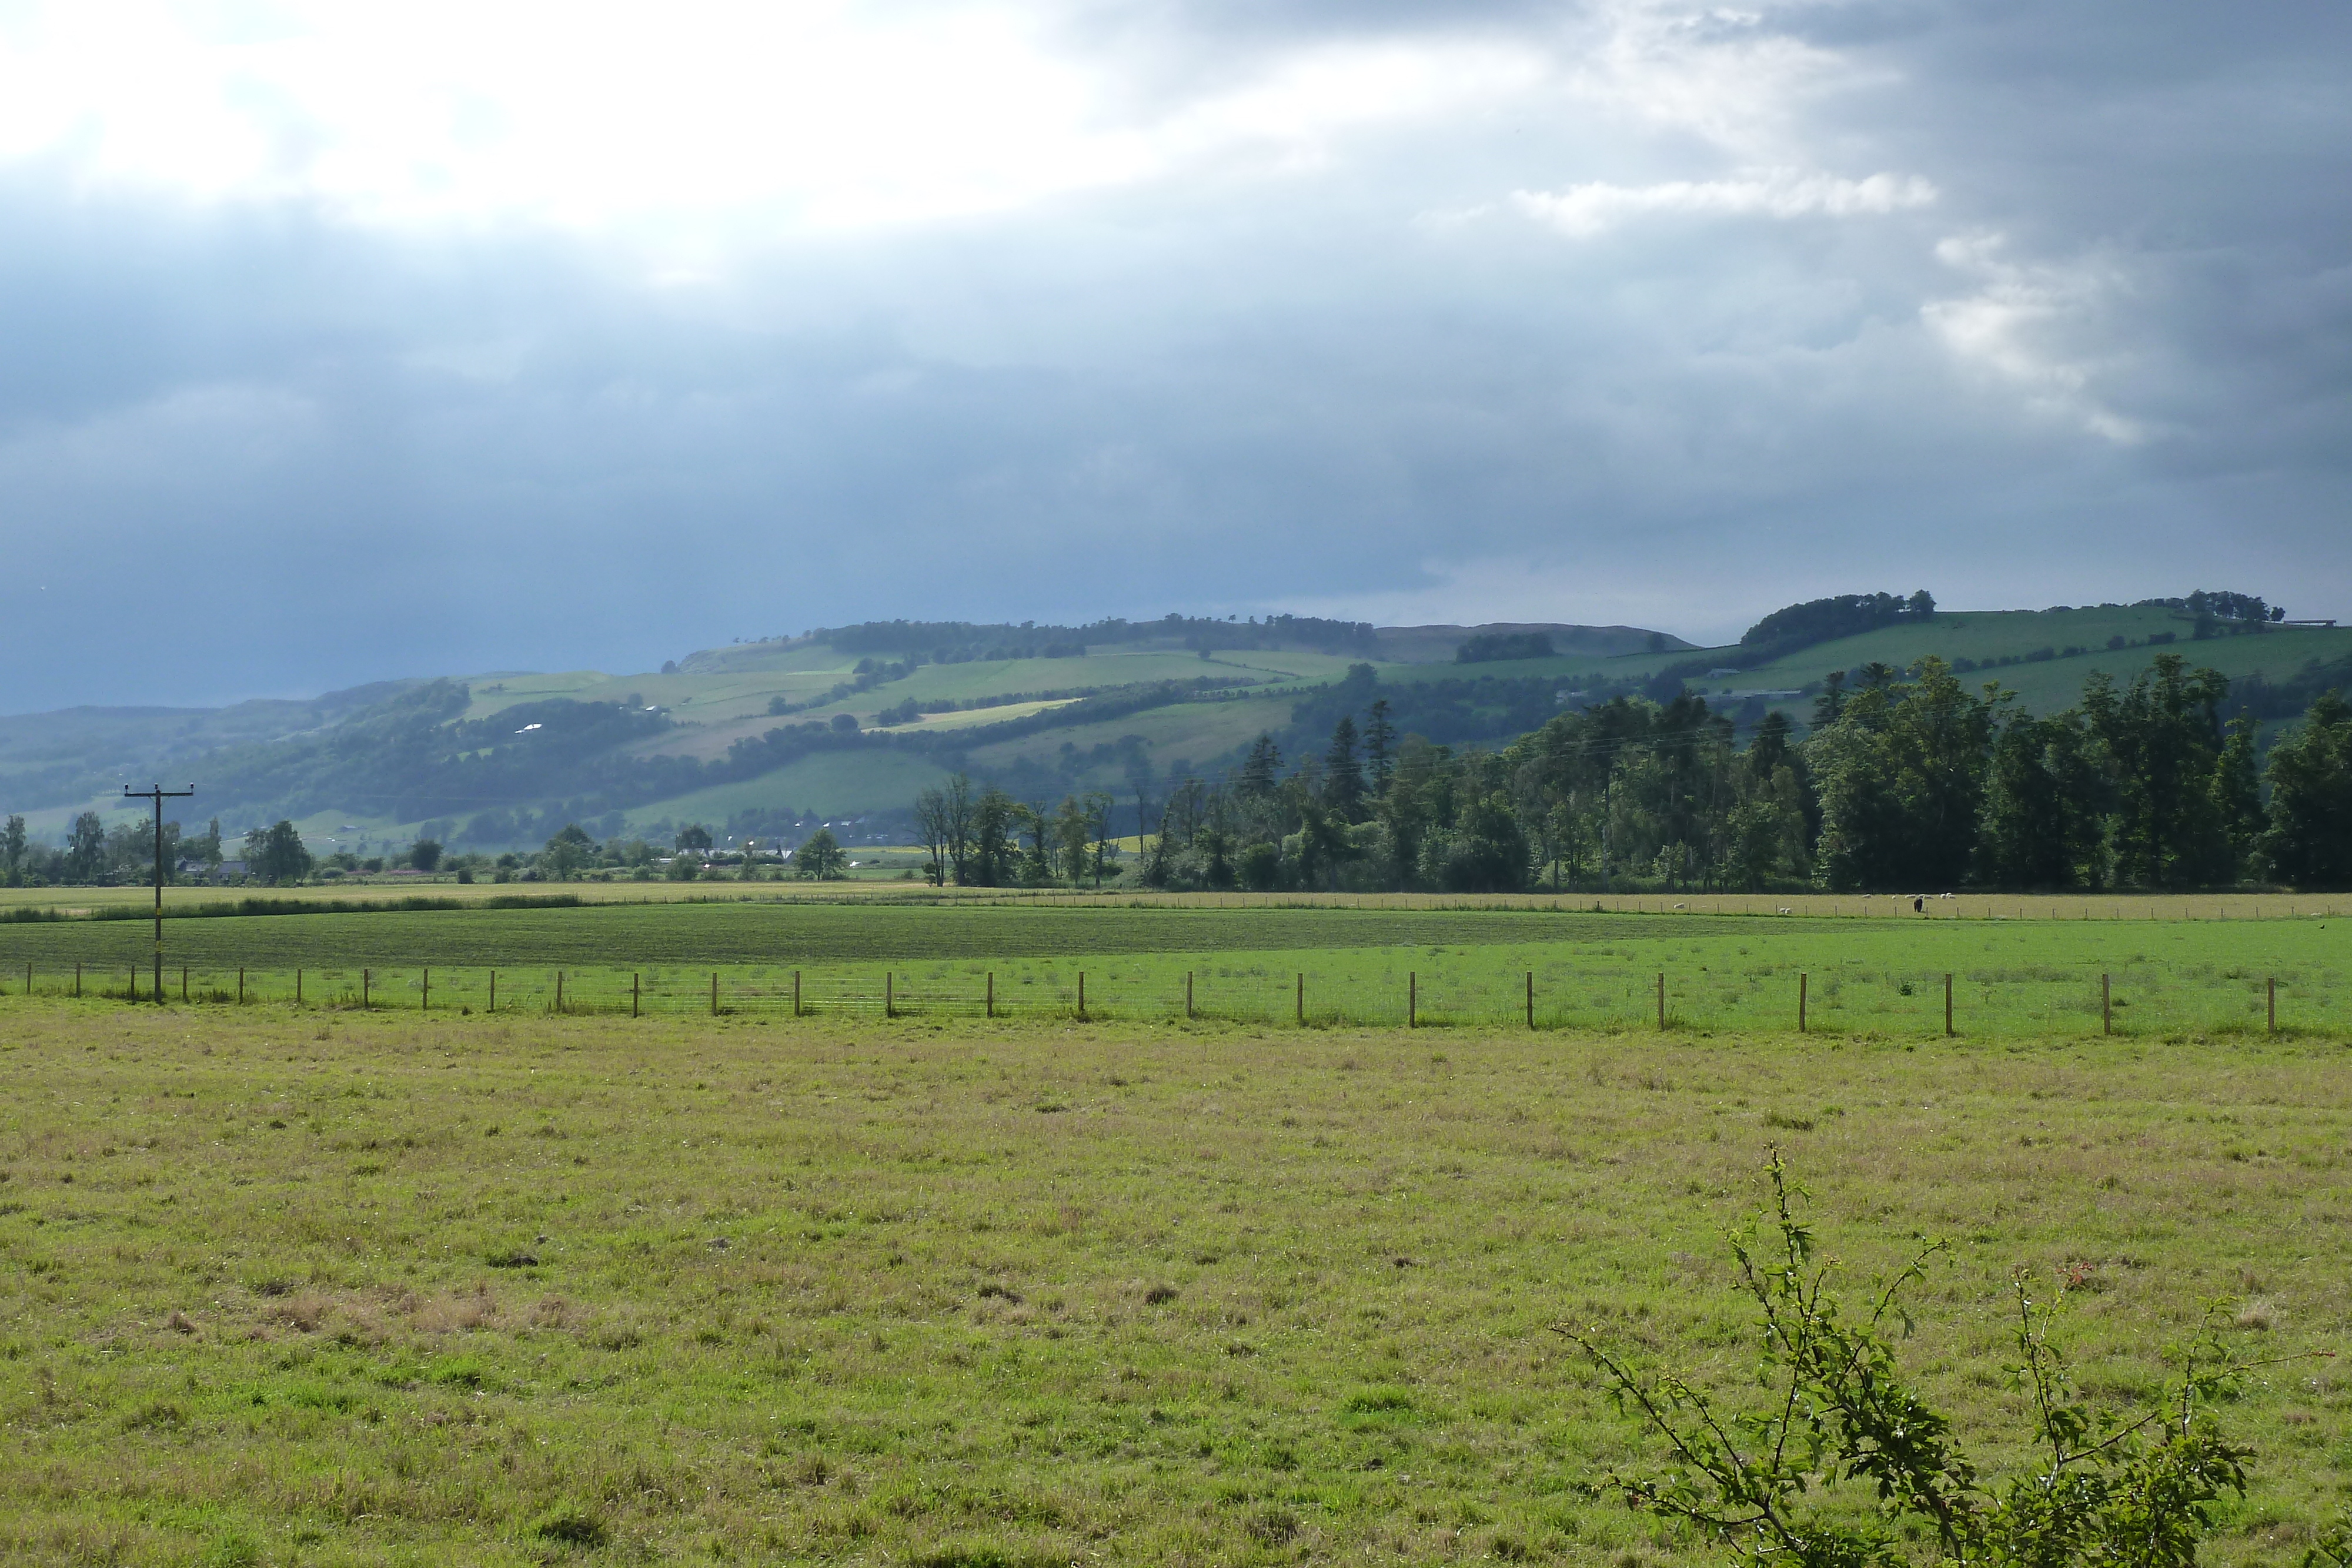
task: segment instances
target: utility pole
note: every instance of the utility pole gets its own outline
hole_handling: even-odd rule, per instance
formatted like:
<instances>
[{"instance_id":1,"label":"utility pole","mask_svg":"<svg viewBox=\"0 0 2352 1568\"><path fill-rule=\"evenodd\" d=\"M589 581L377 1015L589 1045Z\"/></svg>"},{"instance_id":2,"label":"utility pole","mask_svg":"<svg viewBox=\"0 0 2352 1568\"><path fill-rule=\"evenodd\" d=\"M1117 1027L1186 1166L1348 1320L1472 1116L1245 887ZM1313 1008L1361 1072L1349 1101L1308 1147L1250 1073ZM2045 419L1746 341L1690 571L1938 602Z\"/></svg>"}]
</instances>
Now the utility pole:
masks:
<instances>
[{"instance_id":1,"label":"utility pole","mask_svg":"<svg viewBox=\"0 0 2352 1568\"><path fill-rule=\"evenodd\" d=\"M154 999L159 1006L164 1002L163 985L163 890L165 879L161 810L164 799L191 797L195 791L192 781L185 790L167 791L158 783L146 791L135 790L126 784L123 788L123 797L151 799L153 808L155 870L154 874L153 950Z\"/></svg>"}]
</instances>

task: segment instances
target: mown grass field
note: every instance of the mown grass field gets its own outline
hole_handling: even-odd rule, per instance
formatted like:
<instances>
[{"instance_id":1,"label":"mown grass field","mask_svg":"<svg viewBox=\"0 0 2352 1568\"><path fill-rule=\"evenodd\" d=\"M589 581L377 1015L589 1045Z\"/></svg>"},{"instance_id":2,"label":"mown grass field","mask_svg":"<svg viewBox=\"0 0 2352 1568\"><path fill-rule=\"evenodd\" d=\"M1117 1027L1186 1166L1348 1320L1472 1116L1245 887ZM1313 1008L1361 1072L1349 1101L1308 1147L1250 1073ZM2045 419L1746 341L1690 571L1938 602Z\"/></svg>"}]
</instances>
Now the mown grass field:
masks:
<instances>
[{"instance_id":1,"label":"mown grass field","mask_svg":"<svg viewBox=\"0 0 2352 1568\"><path fill-rule=\"evenodd\" d=\"M1667 1025L1701 1030L1795 1030L1801 984L1813 1032L1942 1037L1947 975L1955 1031L1990 1040L2116 1031L2150 1038L2270 1030L2273 986L2281 1029L2326 1030L2352 1000L2352 925L2330 917L2147 920L1928 916L1736 915L1501 908L940 902L723 901L194 917L167 924L167 991L198 1000L257 999L488 1010L495 969L500 1010L554 1009L585 1011L774 1013L804 1010L1077 1015L1096 1018L1152 1021L1192 1016L1280 1024L1467 1026L1530 1021L1541 1029L1656 1030L1662 976ZM70 991L127 995L154 950L144 922L67 920L0 925L0 990Z\"/></svg>"},{"instance_id":2,"label":"mown grass field","mask_svg":"<svg viewBox=\"0 0 2352 1568\"><path fill-rule=\"evenodd\" d=\"M1916 1298L1905 1364L2004 1464L2021 1411L2000 1371L2009 1271L2065 1269L2079 1284L2068 1341L2087 1385L2107 1401L2141 1399L2210 1300L2249 1350L2277 1356L2343 1344L2347 1146L2352 1096L2342 1038L1924 1042L1333 1030L861 1020L628 1020L148 1009L7 997L0 1023L0 1557L29 1563L388 1563L693 1561L1059 1564L1524 1561L1639 1566L1712 1558L1611 1501L1603 1472L1647 1451L1551 1326L1601 1322L1623 1343L1729 1387L1751 1362L1717 1236L1751 1201L1767 1145L1787 1146L1836 1253L1867 1275L1933 1232L1957 1247ZM2214 1563L2279 1562L2336 1505L2352 1453L2352 1413L2340 1363L2279 1365L2226 1410L2230 1429L2259 1447L2252 1496L2221 1510Z\"/></svg>"}]
</instances>

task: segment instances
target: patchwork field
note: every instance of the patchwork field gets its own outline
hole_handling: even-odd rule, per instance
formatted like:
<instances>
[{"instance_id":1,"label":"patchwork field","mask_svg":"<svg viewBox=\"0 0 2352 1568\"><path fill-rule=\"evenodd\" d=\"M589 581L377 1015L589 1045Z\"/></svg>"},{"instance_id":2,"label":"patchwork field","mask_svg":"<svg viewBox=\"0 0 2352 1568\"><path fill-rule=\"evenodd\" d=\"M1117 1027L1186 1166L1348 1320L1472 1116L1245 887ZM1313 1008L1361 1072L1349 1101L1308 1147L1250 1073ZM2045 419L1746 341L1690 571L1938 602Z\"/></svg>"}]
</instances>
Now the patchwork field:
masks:
<instances>
[{"instance_id":1,"label":"patchwork field","mask_svg":"<svg viewBox=\"0 0 2352 1568\"><path fill-rule=\"evenodd\" d=\"M1627 1349L1734 1386L1751 1360L1720 1243L1776 1141L1812 1187L1824 1239L1864 1277L1933 1232L1957 1248L1915 1296L1906 1368L2003 1463L2021 1408L2000 1371L2010 1270L2065 1269L2077 1289L2067 1343L2094 1394L2127 1406L2155 1386L2158 1346L2188 1334L2210 1300L2242 1345L2274 1356L2342 1345L2347 1143L2352 1103L2342 1039L1902 1040L1115 1025L917 1019L600 1019L128 1007L8 996L0 1020L0 1557L31 1563L308 1563L702 1560L962 1564L1509 1561L1647 1565L1711 1558L1612 1501L1604 1472L1648 1452L1553 1326L1600 1322ZM2222 1507L2211 1563L2284 1562L2340 1494L2352 1419L2337 1363L2279 1364L2227 1409L2229 1429L2259 1448L2252 1495Z\"/></svg>"}]
</instances>

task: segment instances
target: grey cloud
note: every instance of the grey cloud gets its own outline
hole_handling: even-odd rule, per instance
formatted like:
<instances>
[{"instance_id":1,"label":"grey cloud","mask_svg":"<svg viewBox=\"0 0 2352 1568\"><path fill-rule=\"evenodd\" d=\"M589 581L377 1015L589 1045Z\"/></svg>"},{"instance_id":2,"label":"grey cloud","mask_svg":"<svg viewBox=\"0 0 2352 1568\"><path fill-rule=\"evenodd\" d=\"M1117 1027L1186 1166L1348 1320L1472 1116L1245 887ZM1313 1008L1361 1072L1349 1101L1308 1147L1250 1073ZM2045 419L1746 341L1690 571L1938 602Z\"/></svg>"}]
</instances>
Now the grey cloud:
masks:
<instances>
[{"instance_id":1,"label":"grey cloud","mask_svg":"<svg viewBox=\"0 0 2352 1568\"><path fill-rule=\"evenodd\" d=\"M36 170L0 192L0 524L12 612L0 625L5 709L316 690L394 674L499 667L640 666L710 642L880 615L1037 617L1414 603L1475 620L1481 582L1549 594L1549 613L1725 636L1780 601L1858 588L1928 586L1949 603L2042 604L2232 584L2324 614L2352 609L2344 516L2352 308L2342 23L2278 8L2006 7L1908 5L1772 8L1757 23L1846 56L1853 80L1798 102L1793 139L1830 175L1894 171L1935 182L1933 205L1851 219L1656 215L1571 241L1514 211L1508 194L1592 179L1723 178L1730 156L1664 131L1596 145L1582 108L1359 138L1325 171L1243 183L1185 179L930 229L775 246L703 287L646 287L597 246L530 234L386 236L299 209L103 203ZM1303 38L1510 28L1549 48L1569 12L1541 6L1171 6L1150 20L1221 68ZM2011 356L1958 351L1937 322L1992 323Z\"/></svg>"}]
</instances>

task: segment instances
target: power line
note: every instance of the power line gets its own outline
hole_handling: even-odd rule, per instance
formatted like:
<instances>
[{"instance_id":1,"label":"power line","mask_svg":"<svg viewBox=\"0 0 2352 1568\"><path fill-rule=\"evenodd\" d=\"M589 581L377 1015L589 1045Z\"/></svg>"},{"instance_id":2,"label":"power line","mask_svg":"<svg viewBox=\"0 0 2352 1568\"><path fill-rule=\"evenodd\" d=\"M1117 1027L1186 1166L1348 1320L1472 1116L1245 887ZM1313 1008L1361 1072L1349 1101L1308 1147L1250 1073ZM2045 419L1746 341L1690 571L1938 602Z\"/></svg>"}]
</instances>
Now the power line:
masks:
<instances>
[{"instance_id":1,"label":"power line","mask_svg":"<svg viewBox=\"0 0 2352 1568\"><path fill-rule=\"evenodd\" d=\"M160 1007L163 1002L163 892L165 877L163 858L162 805L165 799L192 797L196 790L192 781L184 790L168 791L158 783L144 790L135 790L126 784L121 788L124 798L150 798L153 806L155 865L153 984L154 1000Z\"/></svg>"}]
</instances>

